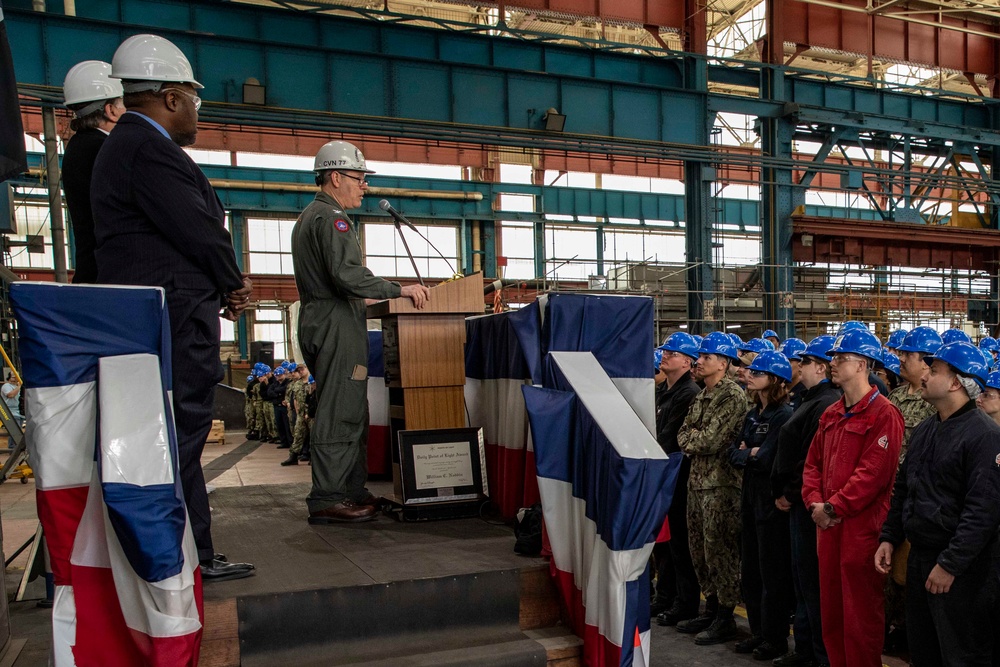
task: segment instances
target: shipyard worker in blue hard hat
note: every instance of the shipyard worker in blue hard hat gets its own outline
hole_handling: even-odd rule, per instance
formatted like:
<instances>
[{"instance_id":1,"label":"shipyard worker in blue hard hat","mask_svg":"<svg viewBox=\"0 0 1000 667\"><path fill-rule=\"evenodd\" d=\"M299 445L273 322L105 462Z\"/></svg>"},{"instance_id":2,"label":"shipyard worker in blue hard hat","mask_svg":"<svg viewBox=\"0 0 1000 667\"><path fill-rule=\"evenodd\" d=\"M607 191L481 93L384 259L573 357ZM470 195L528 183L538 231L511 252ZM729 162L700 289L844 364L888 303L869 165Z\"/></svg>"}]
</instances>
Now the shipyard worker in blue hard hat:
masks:
<instances>
[{"instance_id":1,"label":"shipyard worker in blue hard hat","mask_svg":"<svg viewBox=\"0 0 1000 667\"><path fill-rule=\"evenodd\" d=\"M774 349L778 349L780 343L780 339L775 331L771 329L767 329L762 332L760 337L769 341L773 345Z\"/></svg>"},{"instance_id":2,"label":"shipyard worker in blue hard hat","mask_svg":"<svg viewBox=\"0 0 1000 667\"><path fill-rule=\"evenodd\" d=\"M698 617L679 622L676 627L679 632L696 634L695 643L701 645L722 643L734 638L738 632L733 616L734 608L740 601L739 578L739 547L740 519L733 509L739 505L741 475L728 460L728 447L742 425L748 406L745 393L727 374L730 366L737 358L737 350L731 339L722 332L712 332L705 336L699 349L699 360L696 371L705 386L696 396L677 436L679 448L691 461L688 489L688 524L691 555L706 602L704 612Z\"/></svg>"},{"instance_id":3,"label":"shipyard worker in blue hard hat","mask_svg":"<svg viewBox=\"0 0 1000 667\"><path fill-rule=\"evenodd\" d=\"M800 382L805 389L801 396L801 402L780 432L771 477L772 495L778 509L788 513L791 548L791 563L796 603L793 625L795 641L794 651L776 659L774 663L777 667L791 667L829 663L822 634L819 569L816 547L816 525L802 499L802 474L810 444L815 436L821 416L828 407L840 399L842 391L830 381L831 358L828 354L836 338L830 335L820 335L811 340L805 350L798 353L800 360Z\"/></svg>"},{"instance_id":4,"label":"shipyard worker in blue hard hat","mask_svg":"<svg viewBox=\"0 0 1000 667\"><path fill-rule=\"evenodd\" d=\"M801 359L799 354L807 348L806 342L798 338L793 337L785 340L778 349L789 360L792 371L792 378L790 382L789 399L789 403L793 410L797 408L801 400L801 396L804 392L805 388L800 381L800 369Z\"/></svg>"},{"instance_id":5,"label":"shipyard worker in blue hard hat","mask_svg":"<svg viewBox=\"0 0 1000 667\"><path fill-rule=\"evenodd\" d=\"M1000 371L994 371L989 372L985 386L977 399L977 406L1000 426Z\"/></svg>"},{"instance_id":6,"label":"shipyard worker in blue hard hat","mask_svg":"<svg viewBox=\"0 0 1000 667\"><path fill-rule=\"evenodd\" d=\"M736 652L751 653L756 660L771 660L786 654L789 628L788 613L792 602L791 553L788 517L775 507L770 478L780 431L793 412L787 400L792 374L790 362L782 353L772 350L759 352L748 369L748 392L754 403L744 418L741 431L734 440L729 450L730 461L736 469L743 470L741 501L741 587L752 637L736 642Z\"/></svg>"},{"instance_id":7,"label":"shipyard worker in blue hard hat","mask_svg":"<svg viewBox=\"0 0 1000 667\"><path fill-rule=\"evenodd\" d=\"M253 566L215 557L211 529L211 515L200 457L211 426L215 388L224 375L220 359L220 315L235 321L249 303L253 284L240 272L230 234L225 227L225 212L206 176L182 148L194 144L198 129L199 90L203 87L195 78L189 61L176 45L157 35L137 34L123 41L112 58L110 78L121 81L126 109L97 154L91 186L91 206L95 222L97 277L98 283L163 287L169 313L173 391L179 473L204 581L218 581L252 575Z\"/></svg>"},{"instance_id":8,"label":"shipyard worker in blue hard hat","mask_svg":"<svg viewBox=\"0 0 1000 667\"><path fill-rule=\"evenodd\" d=\"M907 637L914 666L988 667L996 663L993 655L1000 562L996 555L1000 522L1000 427L974 403L988 380L987 369L981 354L971 343L962 341L944 345L926 360L929 366L922 380L922 395L937 411L913 430L908 453L899 469L892 495L891 509L883 525L874 564L879 573L888 574L896 564L896 548L906 539L911 543L906 570Z\"/></svg>"},{"instance_id":9,"label":"shipyard worker in blue hard hat","mask_svg":"<svg viewBox=\"0 0 1000 667\"><path fill-rule=\"evenodd\" d=\"M348 212L360 208L368 187L367 178L372 174L360 149L345 141L331 141L321 147L314 160L315 181L319 189L313 201L305 208L293 227L291 240L294 274L301 302L298 329L299 342L303 357L316 378L316 418L310 434L312 488L306 499L310 523L359 522L374 519L377 499L366 489L368 422L367 380L368 346L365 299L409 298L417 309L423 308L431 294L424 285L401 285L378 277L365 267L359 228Z\"/></svg>"},{"instance_id":10,"label":"shipyard worker in blue hard hat","mask_svg":"<svg viewBox=\"0 0 1000 667\"><path fill-rule=\"evenodd\" d=\"M845 394L822 414L803 469L802 498L818 527L817 552L819 560L824 643L832 667L880 667L884 635L884 578L870 566L879 542L873 528L885 520L902 441L903 421L898 410L867 381L875 361L881 358L882 344L868 329L852 329L838 336L830 350L832 379Z\"/></svg>"},{"instance_id":11,"label":"shipyard worker in blue hard hat","mask_svg":"<svg viewBox=\"0 0 1000 667\"><path fill-rule=\"evenodd\" d=\"M652 616L656 616L658 624L671 626L698 615L700 588L690 553L687 524L688 496L687 488L691 464L689 457L683 457L668 515L670 541L654 545L653 555L657 571L656 591L650 606ZM661 354L660 371L665 380L656 389L656 416L657 440L667 454L680 452L677 435L700 388L692 376L692 367L699 355L700 346L693 336L684 332L675 332L668 337L658 349Z\"/></svg>"}]
</instances>

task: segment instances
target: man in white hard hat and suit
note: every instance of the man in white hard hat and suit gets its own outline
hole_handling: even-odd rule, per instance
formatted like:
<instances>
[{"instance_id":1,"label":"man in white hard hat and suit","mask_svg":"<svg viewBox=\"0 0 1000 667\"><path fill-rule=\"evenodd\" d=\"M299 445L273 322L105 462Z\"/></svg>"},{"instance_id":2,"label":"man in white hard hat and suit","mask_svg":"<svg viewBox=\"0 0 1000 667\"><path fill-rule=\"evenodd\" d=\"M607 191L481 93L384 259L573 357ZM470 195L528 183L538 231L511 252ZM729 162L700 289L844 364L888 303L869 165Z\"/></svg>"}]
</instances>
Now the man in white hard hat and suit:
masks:
<instances>
[{"instance_id":1,"label":"man in white hard hat and suit","mask_svg":"<svg viewBox=\"0 0 1000 667\"><path fill-rule=\"evenodd\" d=\"M204 581L219 581L252 575L252 564L229 562L213 549L210 511L200 457L211 425L215 385L224 377L220 359L220 309L234 321L247 306L252 286L238 268L230 234L224 227L224 211L207 178L181 147L195 143L201 85L194 77L189 61L175 45L159 36L135 35L121 44L113 57L111 78L122 80L126 112L105 142L95 164L91 195L96 224L98 283L159 286L165 289L171 327L174 413L179 455L179 470Z\"/></svg>"}]
</instances>

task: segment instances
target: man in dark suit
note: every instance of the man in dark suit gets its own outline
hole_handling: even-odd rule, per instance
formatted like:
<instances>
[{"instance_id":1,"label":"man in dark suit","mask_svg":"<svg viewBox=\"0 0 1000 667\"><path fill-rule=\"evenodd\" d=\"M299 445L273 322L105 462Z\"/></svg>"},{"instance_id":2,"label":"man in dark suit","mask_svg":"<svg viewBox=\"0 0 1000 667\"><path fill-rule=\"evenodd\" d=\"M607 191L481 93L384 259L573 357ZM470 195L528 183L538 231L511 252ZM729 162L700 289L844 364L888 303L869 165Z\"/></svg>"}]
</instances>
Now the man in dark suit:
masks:
<instances>
[{"instance_id":1,"label":"man in dark suit","mask_svg":"<svg viewBox=\"0 0 1000 667\"><path fill-rule=\"evenodd\" d=\"M91 208L90 189L94 164L104 141L125 110L122 100L123 90L120 81L110 78L111 64L102 61L90 60L79 63L69 70L64 82L64 98L66 106L75 112L70 127L74 134L67 144L62 164L62 180L73 232L75 251L74 283L95 283L97 279L97 268L94 254L95 246L94 220Z\"/></svg>"},{"instance_id":2,"label":"man in dark suit","mask_svg":"<svg viewBox=\"0 0 1000 667\"><path fill-rule=\"evenodd\" d=\"M224 226L224 210L206 177L181 147L195 142L200 101L195 91L202 86L195 80L188 60L171 42L153 35L137 35L126 40L114 54L112 76L123 80L126 111L103 146L95 164L91 194L96 226L98 280L102 283L160 286L165 289L172 335L173 398L179 457L179 469L204 580L232 579L252 575L253 565L228 562L213 549L209 506L200 459L211 424L215 386L221 379L219 314L223 306L227 318L235 320L248 303L252 285L239 271L230 235Z\"/></svg>"}]
</instances>

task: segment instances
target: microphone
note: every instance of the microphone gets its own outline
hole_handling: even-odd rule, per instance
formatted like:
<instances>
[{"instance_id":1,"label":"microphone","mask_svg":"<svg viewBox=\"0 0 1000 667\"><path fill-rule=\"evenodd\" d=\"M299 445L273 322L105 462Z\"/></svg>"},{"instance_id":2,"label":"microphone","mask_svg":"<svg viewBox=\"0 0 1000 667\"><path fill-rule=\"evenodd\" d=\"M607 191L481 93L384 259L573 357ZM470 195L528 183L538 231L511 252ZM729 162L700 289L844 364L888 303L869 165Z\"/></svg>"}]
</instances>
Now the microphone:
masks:
<instances>
[{"instance_id":1,"label":"microphone","mask_svg":"<svg viewBox=\"0 0 1000 667\"><path fill-rule=\"evenodd\" d=\"M385 198L379 201L379 208L386 212L395 220L400 223L405 225L414 231L420 233L411 222L395 209L391 205Z\"/></svg>"},{"instance_id":2,"label":"microphone","mask_svg":"<svg viewBox=\"0 0 1000 667\"><path fill-rule=\"evenodd\" d=\"M413 231L427 243L446 263L454 276L461 277L456 271L450 260L425 236L404 216L391 206L387 199L383 199L378 204L379 208L386 212L396 221L397 230L400 223L405 225ZM400 237L403 241L405 247L405 240L400 232ZM411 262L413 262L412 254L411 256ZM407 252L409 253L408 247L406 247ZM416 270L415 261L414 268Z\"/></svg>"}]
</instances>

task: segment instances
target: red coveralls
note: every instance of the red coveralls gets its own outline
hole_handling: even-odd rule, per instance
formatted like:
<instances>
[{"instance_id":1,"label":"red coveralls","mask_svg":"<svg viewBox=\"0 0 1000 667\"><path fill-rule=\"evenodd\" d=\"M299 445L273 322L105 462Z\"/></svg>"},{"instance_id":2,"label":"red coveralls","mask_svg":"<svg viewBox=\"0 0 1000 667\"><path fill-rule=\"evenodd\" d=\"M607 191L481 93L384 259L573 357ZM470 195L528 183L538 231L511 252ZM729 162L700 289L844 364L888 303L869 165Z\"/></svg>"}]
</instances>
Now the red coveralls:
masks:
<instances>
[{"instance_id":1,"label":"red coveralls","mask_svg":"<svg viewBox=\"0 0 1000 667\"><path fill-rule=\"evenodd\" d=\"M829 407L820 418L817 432L810 446L803 473L802 496L807 508L813 503L831 502L842 522L818 533L817 548L819 563L821 612L824 643L833 667L881 667L884 629L884 576L876 571L874 563L881 527L887 515L902 442L904 423L901 412L874 388L848 413L843 398Z\"/></svg>"}]
</instances>

